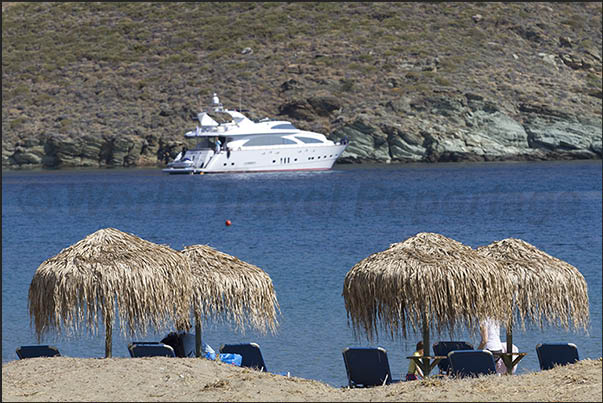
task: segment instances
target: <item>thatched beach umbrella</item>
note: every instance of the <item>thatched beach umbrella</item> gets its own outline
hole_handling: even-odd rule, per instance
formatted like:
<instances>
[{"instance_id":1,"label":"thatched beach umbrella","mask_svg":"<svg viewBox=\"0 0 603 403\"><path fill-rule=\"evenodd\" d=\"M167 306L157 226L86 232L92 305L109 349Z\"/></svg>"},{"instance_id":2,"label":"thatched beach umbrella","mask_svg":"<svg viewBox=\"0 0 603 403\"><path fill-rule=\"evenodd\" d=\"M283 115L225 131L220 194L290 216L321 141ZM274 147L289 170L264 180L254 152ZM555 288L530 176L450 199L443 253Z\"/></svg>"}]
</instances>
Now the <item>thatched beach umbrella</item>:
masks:
<instances>
[{"instance_id":1,"label":"thatched beach umbrella","mask_svg":"<svg viewBox=\"0 0 603 403\"><path fill-rule=\"evenodd\" d=\"M113 228L106 228L95 232L71 246L64 249L57 255L43 262L36 271L30 284L28 300L30 316L33 320L38 337L50 330L76 332L81 330L81 325L89 332L96 333L99 320L103 319L105 327L105 357L112 357L112 329L117 309L123 335L128 330L133 335L137 330L145 334L149 325L158 328L167 327L171 319L180 330L190 326L188 319L191 291L187 281L190 276L189 262L176 251L166 246L153 243Z\"/></svg>"},{"instance_id":2,"label":"thatched beach umbrella","mask_svg":"<svg viewBox=\"0 0 603 403\"><path fill-rule=\"evenodd\" d=\"M184 248L181 252L189 261L192 274L193 299L192 306L196 324L196 352L199 357L201 353L201 324L203 320L213 319L234 323L237 328L244 330L246 325L265 333L269 331L274 333L278 325L277 314L279 306L271 279L262 269L228 254L218 251L207 245L192 245Z\"/></svg>"},{"instance_id":3,"label":"thatched beach umbrella","mask_svg":"<svg viewBox=\"0 0 603 403\"><path fill-rule=\"evenodd\" d=\"M509 316L509 294L510 286L500 274L500 269L495 261L480 256L473 249L443 235L432 233L420 233L402 242L394 244L384 251L373 254L357 263L346 275L343 289L346 311L353 324L354 333L365 332L369 340L378 335L378 327L383 327L392 337L399 335L400 329L404 338L409 324L415 332L422 324L424 355L429 357L430 339L430 329L434 329L440 334L445 327L451 334L459 323L474 330L478 327L480 318L491 317L499 320Z\"/></svg>"},{"instance_id":4,"label":"thatched beach umbrella","mask_svg":"<svg viewBox=\"0 0 603 403\"><path fill-rule=\"evenodd\" d=\"M512 286L512 315L505 321L507 332L507 351L512 352L512 329L514 322L519 321L523 327L526 318L543 328L546 323L550 325L556 324L568 330L570 325L575 329L582 328L586 331L589 320L589 302L586 281L578 269L566 262L552 256L532 245L520 239L509 238L476 248L478 254L491 259L495 259L500 262Z\"/></svg>"}]
</instances>

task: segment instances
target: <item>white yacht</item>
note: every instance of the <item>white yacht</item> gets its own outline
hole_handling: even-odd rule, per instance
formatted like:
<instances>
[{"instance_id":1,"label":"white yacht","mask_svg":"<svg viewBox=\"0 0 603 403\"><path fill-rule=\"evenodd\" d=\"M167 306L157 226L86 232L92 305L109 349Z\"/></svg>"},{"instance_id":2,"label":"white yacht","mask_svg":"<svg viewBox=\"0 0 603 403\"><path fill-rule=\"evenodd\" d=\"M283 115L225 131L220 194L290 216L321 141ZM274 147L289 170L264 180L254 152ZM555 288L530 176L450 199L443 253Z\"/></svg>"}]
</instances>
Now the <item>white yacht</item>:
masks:
<instances>
[{"instance_id":1,"label":"white yacht","mask_svg":"<svg viewBox=\"0 0 603 403\"><path fill-rule=\"evenodd\" d=\"M169 162L163 172L176 174L226 173L276 171L314 170L329 170L347 146L347 139L334 143L322 134L298 129L289 122L264 119L256 122L249 119L239 111L224 109L214 92L210 112L202 112L198 114L199 124L196 129L185 133L185 137L197 139L197 145L191 150L184 149L173 161ZM226 123L219 123L208 114L212 111L228 114L232 120Z\"/></svg>"}]
</instances>

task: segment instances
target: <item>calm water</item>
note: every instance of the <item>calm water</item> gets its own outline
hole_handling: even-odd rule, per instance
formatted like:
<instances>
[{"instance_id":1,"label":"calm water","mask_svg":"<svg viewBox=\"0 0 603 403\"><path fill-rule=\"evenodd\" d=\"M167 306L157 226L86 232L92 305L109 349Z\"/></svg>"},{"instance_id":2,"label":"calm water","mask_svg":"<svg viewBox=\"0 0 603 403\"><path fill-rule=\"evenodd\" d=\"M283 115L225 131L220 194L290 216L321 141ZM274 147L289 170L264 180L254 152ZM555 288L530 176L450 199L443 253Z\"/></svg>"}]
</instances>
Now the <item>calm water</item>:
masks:
<instances>
[{"instance_id":1,"label":"calm water","mask_svg":"<svg viewBox=\"0 0 603 403\"><path fill-rule=\"evenodd\" d=\"M601 314L602 212L601 160L571 162L456 164L384 166L345 166L318 173L266 173L242 175L165 176L158 170L88 170L45 172L2 172L2 362L16 359L17 346L37 342L29 321L27 302L28 288L35 270L42 262L100 228L113 227L177 249L193 244L206 244L263 268L272 278L282 310L278 334L263 336L252 331L241 334L224 324L205 324L204 341L217 349L220 344L254 341L260 344L269 372L285 372L339 386L347 383L341 351L348 346L380 345L386 348L394 378L405 372L419 334L410 334L407 340L382 338L370 344L364 339L356 340L348 326L342 293L343 277L357 261L420 232L437 232L474 247L509 237L518 237L579 268L589 285L591 323L589 332L567 332L558 328L515 330L514 343L529 355L520 363L519 372L538 370L535 345L540 342L575 342L582 358L602 356ZM49 336L41 341L58 346L63 355L79 357L104 357L104 330L97 335L68 338ZM115 357L128 357L127 344L133 339L121 337L117 328L114 332L113 353ZM456 337L478 345L479 338L461 329ZM134 339L159 340L168 332L164 330ZM449 339L450 335L432 335L432 340ZM224 225L226 219L233 221L229 228Z\"/></svg>"}]
</instances>

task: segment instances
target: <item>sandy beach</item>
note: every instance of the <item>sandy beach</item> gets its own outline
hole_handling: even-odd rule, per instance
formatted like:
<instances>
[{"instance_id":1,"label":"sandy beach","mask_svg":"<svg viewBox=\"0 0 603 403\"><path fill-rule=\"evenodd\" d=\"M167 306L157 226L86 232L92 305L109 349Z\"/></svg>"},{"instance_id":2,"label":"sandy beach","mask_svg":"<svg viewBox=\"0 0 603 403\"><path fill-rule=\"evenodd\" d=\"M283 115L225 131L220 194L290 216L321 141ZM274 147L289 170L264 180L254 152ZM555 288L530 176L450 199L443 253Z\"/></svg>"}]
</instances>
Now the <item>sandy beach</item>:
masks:
<instances>
[{"instance_id":1,"label":"sandy beach","mask_svg":"<svg viewBox=\"0 0 603 403\"><path fill-rule=\"evenodd\" d=\"M513 376L490 376L473 379L431 379L364 389L350 389L346 387L333 387L317 381L266 373L203 359L153 357L149 358L118 358L108 359L56 357L20 360L4 363L2 369L2 401L374 401L542 401L593 402L602 400L602 359L583 360L575 364L546 371L539 371Z\"/></svg>"}]
</instances>

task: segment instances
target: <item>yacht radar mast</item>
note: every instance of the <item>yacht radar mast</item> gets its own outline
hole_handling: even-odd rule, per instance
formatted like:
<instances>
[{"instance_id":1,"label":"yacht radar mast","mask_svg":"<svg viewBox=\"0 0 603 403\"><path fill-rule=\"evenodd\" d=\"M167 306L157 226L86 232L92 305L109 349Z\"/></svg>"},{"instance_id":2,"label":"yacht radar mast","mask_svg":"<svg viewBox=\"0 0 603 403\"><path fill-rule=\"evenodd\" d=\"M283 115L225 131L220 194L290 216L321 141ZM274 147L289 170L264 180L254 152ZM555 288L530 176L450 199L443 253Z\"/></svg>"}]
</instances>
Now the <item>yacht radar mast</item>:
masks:
<instances>
[{"instance_id":1,"label":"yacht radar mast","mask_svg":"<svg viewBox=\"0 0 603 403\"><path fill-rule=\"evenodd\" d=\"M214 109L215 112L219 112L223 111L223 106L220 102L218 97L216 93L213 93L212 102Z\"/></svg>"}]
</instances>

